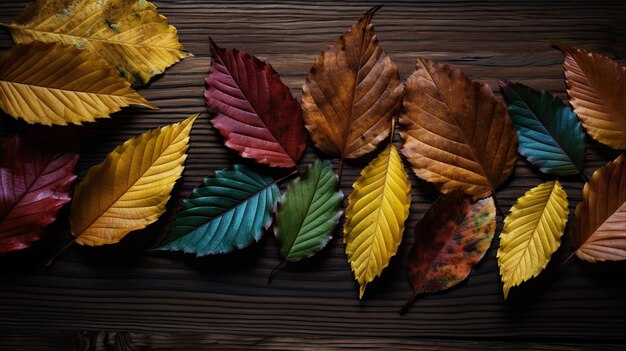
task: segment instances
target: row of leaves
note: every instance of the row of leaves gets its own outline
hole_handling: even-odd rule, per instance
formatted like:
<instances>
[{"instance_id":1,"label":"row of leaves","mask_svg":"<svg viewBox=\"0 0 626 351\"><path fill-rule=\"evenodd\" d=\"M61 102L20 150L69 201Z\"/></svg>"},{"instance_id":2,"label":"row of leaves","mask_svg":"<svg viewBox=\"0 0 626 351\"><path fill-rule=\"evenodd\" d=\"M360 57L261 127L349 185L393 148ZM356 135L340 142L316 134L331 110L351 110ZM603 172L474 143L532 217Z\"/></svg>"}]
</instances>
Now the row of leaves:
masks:
<instances>
[{"instance_id":1,"label":"row of leaves","mask_svg":"<svg viewBox=\"0 0 626 351\"><path fill-rule=\"evenodd\" d=\"M295 170L278 181L238 164L207 178L184 202L163 242L156 248L205 255L227 253L258 241L266 228L273 226L284 261L297 261L311 256L326 246L340 220L342 197L338 180L329 162L317 160L281 195L277 183L299 172L297 166L306 146L307 129L315 146L327 155L341 159L340 178L345 160L367 156L395 131L394 118L398 115L403 147L401 151L417 176L436 185L443 195L417 225L408 264L415 295L447 289L465 279L490 246L496 227L495 191L513 172L517 150L543 172L562 177L581 173L584 162L584 129L595 139L614 148L626 148L624 68L604 56L559 44L564 53L568 92L574 111L551 93L504 81L500 83L508 108L494 96L489 85L470 81L460 70L420 57L416 70L403 85L396 67L379 45L370 20L378 7L371 9L316 60L303 87L302 104L298 103L270 65L241 51L221 49L211 40L212 65L206 78L205 96L213 125L221 132L226 145L245 157L266 165ZM114 66L135 85L142 84L187 54L181 51L175 31L149 2L81 1L51 2L35 0L15 23L7 26L18 44L0 59L0 109L30 123L55 124L79 123L105 116L129 104L149 106L110 65ZM76 244L93 246L116 243L127 234L155 222L164 211L173 186L182 173L192 124L197 115L179 123L149 131L118 146L102 163L91 168L74 192L69 225ZM367 284L380 275L399 246L410 205L410 186L400 153L391 142L360 174L349 197L343 229L346 252L363 296ZM62 205L69 201L77 155L30 148L17 136L5 140L0 173L0 253L24 248L39 239ZM497 254L506 298L509 289L539 274L560 244L568 215L568 201L558 180L541 184L521 197L506 218ZM626 175L622 156L596 172L585 186L572 239L578 257L588 261L625 259L626 255ZM128 15L136 6L142 7L137 16ZM158 66L144 66L141 62L159 62ZM131 38L150 42L129 42Z\"/></svg>"}]
</instances>

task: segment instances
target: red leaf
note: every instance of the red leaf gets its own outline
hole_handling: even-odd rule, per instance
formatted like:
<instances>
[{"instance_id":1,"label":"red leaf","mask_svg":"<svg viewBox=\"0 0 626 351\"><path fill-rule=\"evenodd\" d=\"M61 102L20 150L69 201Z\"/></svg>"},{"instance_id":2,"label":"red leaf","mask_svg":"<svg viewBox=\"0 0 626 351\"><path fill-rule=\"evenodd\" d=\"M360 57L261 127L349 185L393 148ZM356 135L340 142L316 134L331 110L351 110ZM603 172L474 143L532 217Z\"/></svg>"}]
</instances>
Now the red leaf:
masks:
<instances>
[{"instance_id":1,"label":"red leaf","mask_svg":"<svg viewBox=\"0 0 626 351\"><path fill-rule=\"evenodd\" d=\"M72 153L58 153L38 148L29 147L18 135L5 139L0 157L0 253L5 253L26 248L41 238L44 233L44 228L55 220L58 210L70 200L69 192L72 181L76 178L73 172L79 155Z\"/></svg>"},{"instance_id":2,"label":"red leaf","mask_svg":"<svg viewBox=\"0 0 626 351\"><path fill-rule=\"evenodd\" d=\"M288 168L295 167L305 148L306 137L300 104L294 99L289 90L281 81L279 76L270 65L248 54L234 49L230 50L220 48L211 40L212 65L205 79L207 86L205 94L209 111L216 114L210 121L221 133L225 140L225 145L239 152L242 157L250 158L273 167L281 167Z\"/></svg>"},{"instance_id":3,"label":"red leaf","mask_svg":"<svg viewBox=\"0 0 626 351\"><path fill-rule=\"evenodd\" d=\"M474 265L481 260L490 246L496 227L496 212L492 196L473 203L459 191L455 191L437 200L415 227L415 241L410 251L407 264L410 280L414 290L413 296L401 310L401 314L405 312L417 295L444 290L449 288L463 281L469 274Z\"/></svg>"}]
</instances>

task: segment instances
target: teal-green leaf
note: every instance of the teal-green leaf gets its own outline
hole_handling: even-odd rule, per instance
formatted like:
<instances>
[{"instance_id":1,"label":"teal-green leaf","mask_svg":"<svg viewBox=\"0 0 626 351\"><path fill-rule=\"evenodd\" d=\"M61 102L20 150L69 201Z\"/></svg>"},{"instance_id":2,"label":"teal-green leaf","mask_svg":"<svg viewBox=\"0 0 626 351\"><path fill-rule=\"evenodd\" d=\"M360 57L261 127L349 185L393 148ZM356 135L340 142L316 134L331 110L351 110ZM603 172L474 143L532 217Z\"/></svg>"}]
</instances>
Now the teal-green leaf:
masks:
<instances>
[{"instance_id":1,"label":"teal-green leaf","mask_svg":"<svg viewBox=\"0 0 626 351\"><path fill-rule=\"evenodd\" d=\"M508 112L514 123L519 139L519 152L544 173L560 176L577 175L583 167L585 150L584 133L581 124L574 111L557 97L544 90L537 91L519 83L513 83L506 81L500 81L499 84L507 103Z\"/></svg>"},{"instance_id":2,"label":"teal-green leaf","mask_svg":"<svg viewBox=\"0 0 626 351\"><path fill-rule=\"evenodd\" d=\"M194 253L198 256L226 253L249 246L260 239L264 229L268 228L271 223L271 214L280 195L279 189L272 178L259 174L241 165L235 165L233 170L223 170L215 172L215 176L207 177L201 185L192 191L192 195L184 201L184 207L175 217L169 233L157 250L182 251L186 253Z\"/></svg>"},{"instance_id":3,"label":"teal-green leaf","mask_svg":"<svg viewBox=\"0 0 626 351\"><path fill-rule=\"evenodd\" d=\"M323 248L330 240L341 216L342 212L340 208L343 194L338 188L338 180L329 161L316 160L302 177L295 180L291 183L286 192L280 199L274 222L274 232L280 244L280 253L285 261L294 262L312 256Z\"/></svg>"}]
</instances>

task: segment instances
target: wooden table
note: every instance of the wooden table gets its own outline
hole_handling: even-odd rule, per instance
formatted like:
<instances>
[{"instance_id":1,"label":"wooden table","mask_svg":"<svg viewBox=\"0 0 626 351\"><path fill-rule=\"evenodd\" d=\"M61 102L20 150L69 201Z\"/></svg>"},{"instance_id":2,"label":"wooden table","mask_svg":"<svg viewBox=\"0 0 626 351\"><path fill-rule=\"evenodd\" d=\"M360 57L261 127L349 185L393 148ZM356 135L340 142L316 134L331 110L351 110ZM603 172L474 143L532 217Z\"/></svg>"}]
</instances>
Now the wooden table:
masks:
<instances>
[{"instance_id":1,"label":"wooden table","mask_svg":"<svg viewBox=\"0 0 626 351\"><path fill-rule=\"evenodd\" d=\"M411 176L413 201L402 246L383 276L370 286L362 303L339 238L332 241L328 249L307 264L282 269L269 286L266 277L278 261L277 241L268 234L260 244L231 255L197 259L188 255L143 252L164 234L174 209L204 177L239 160L222 145L220 136L210 124L203 100L203 77L210 65L208 35L225 47L237 47L272 63L296 97L314 59L375 2L287 1L260 4L252 1L160 0L156 4L178 30L184 47L197 55L174 66L140 92L161 109L157 111L132 109L76 130L81 136L83 155L78 167L80 178L120 142L149 129L178 121L195 112L203 112L192 133L187 167L164 217L151 227L128 236L120 245L95 249L75 246L48 271L43 263L69 239L66 209L48 237L33 248L0 258L0 349L69 350L73 344L83 350L187 348L266 350L469 349L623 349L626 341L626 281L624 264L584 264L577 261L555 278L553 272L570 252L567 238L542 277L512 291L510 301L504 303L495 256L498 239L467 281L453 290L419 298L406 316L398 316L398 309L411 294L404 265L412 239L412 229L437 195L430 185ZM561 53L548 45L548 39L555 38L621 59L626 58L626 2L519 2L455 1L447 4L408 2L387 3L373 19L383 47L398 65L403 80L413 71L417 56L445 61L462 69L473 79L487 82L495 88L497 79L510 79L565 96ZM519 158L513 179L496 193L505 211L527 190L548 178L531 168L527 162ZM587 175L619 154L589 140L584 171ZM24 8L26 0L3 0L0 4L0 22L9 22ZM562 179L573 209L581 199L582 180ZM363 165L348 165L341 185L346 195ZM24 126L2 115L2 134ZM0 32L0 50L7 50L12 43L7 32ZM311 163L318 154L310 146L302 163Z\"/></svg>"}]
</instances>

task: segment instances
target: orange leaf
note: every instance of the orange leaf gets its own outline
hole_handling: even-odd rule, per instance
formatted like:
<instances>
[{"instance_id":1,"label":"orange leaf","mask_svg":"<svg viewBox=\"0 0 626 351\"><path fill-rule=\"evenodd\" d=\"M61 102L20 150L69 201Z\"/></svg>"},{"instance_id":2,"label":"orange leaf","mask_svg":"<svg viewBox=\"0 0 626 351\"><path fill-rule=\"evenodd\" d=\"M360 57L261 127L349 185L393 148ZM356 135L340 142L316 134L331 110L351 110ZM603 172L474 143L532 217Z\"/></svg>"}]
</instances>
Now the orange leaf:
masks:
<instances>
[{"instance_id":1,"label":"orange leaf","mask_svg":"<svg viewBox=\"0 0 626 351\"><path fill-rule=\"evenodd\" d=\"M402 128L400 133L404 141L403 153L412 165L413 170L417 176L438 186L440 191L447 194L456 189L460 189L475 201L488 196L511 175L515 164L518 140L512 122L503 103L496 100L489 85L471 81L458 69L433 61L420 58L417 62L417 69L409 78L406 84L406 94L403 105L404 109L399 121Z\"/></svg>"},{"instance_id":2,"label":"orange leaf","mask_svg":"<svg viewBox=\"0 0 626 351\"><path fill-rule=\"evenodd\" d=\"M590 180L583 188L583 201L577 205L575 230L572 236L572 245L577 249L576 254L580 259L591 262L610 260L614 261L626 259L626 162L623 154L605 166L595 171Z\"/></svg>"},{"instance_id":3,"label":"orange leaf","mask_svg":"<svg viewBox=\"0 0 626 351\"><path fill-rule=\"evenodd\" d=\"M564 52L564 68L567 81L567 89L571 104L589 135L597 141L616 149L626 149L626 67L621 66L606 56L573 47L557 42L552 42Z\"/></svg>"},{"instance_id":4,"label":"orange leaf","mask_svg":"<svg viewBox=\"0 0 626 351\"><path fill-rule=\"evenodd\" d=\"M381 7L374 7L364 14L360 21L340 37L334 45L318 56L303 87L302 103L304 111L305 124L311 135L314 144L326 154L343 158L357 158L375 150L376 146L389 135L392 118L400 109L403 89L396 66L380 47L371 22L372 16Z\"/></svg>"}]
</instances>

